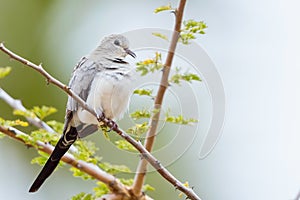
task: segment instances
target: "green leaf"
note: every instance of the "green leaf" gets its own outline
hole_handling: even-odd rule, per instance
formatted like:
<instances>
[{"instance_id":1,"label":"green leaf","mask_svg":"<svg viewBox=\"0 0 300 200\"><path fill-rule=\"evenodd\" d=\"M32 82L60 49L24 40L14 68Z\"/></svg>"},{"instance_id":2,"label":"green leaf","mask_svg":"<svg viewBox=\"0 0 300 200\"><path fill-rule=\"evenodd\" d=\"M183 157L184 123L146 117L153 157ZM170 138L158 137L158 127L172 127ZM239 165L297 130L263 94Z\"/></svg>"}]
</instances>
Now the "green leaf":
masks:
<instances>
[{"instance_id":1,"label":"green leaf","mask_svg":"<svg viewBox=\"0 0 300 200\"><path fill-rule=\"evenodd\" d=\"M138 110L136 111L135 111L131 113L130 112L130 117L135 120L143 118L150 118L151 116L151 112L148 110Z\"/></svg>"},{"instance_id":2,"label":"green leaf","mask_svg":"<svg viewBox=\"0 0 300 200\"><path fill-rule=\"evenodd\" d=\"M74 145L78 150L74 155L77 159L82 160L83 160L90 163L96 164L102 159L99 157L95 156L96 152L98 149L98 147L96 147L95 143L91 141L81 140L77 140Z\"/></svg>"},{"instance_id":3,"label":"green leaf","mask_svg":"<svg viewBox=\"0 0 300 200\"><path fill-rule=\"evenodd\" d=\"M40 118L42 120L46 117L58 111L57 110L57 109L53 107L43 106L42 107L34 106L32 109L24 111L20 110L14 110L13 113L15 115L20 115L20 116L33 118L36 117Z\"/></svg>"},{"instance_id":4,"label":"green leaf","mask_svg":"<svg viewBox=\"0 0 300 200\"><path fill-rule=\"evenodd\" d=\"M31 160L31 164L37 164L41 166L43 166L46 162L49 157L49 154L46 153L41 151L38 151L38 154L41 156L36 157Z\"/></svg>"},{"instance_id":5,"label":"green leaf","mask_svg":"<svg viewBox=\"0 0 300 200\"><path fill-rule=\"evenodd\" d=\"M24 110L14 110L13 113L15 115L26 117L34 118L37 117L34 112L33 112L30 110L22 111Z\"/></svg>"},{"instance_id":6,"label":"green leaf","mask_svg":"<svg viewBox=\"0 0 300 200\"><path fill-rule=\"evenodd\" d=\"M155 32L153 32L152 35L153 35L160 38L165 40L168 41L169 41L167 36L163 34Z\"/></svg>"},{"instance_id":7,"label":"green leaf","mask_svg":"<svg viewBox=\"0 0 300 200\"><path fill-rule=\"evenodd\" d=\"M23 135L17 135L15 136L23 140L26 145L32 146L36 148L38 147L36 143L33 139L31 139L33 138L28 135L24 134L25 135L21 134Z\"/></svg>"},{"instance_id":8,"label":"green leaf","mask_svg":"<svg viewBox=\"0 0 300 200\"><path fill-rule=\"evenodd\" d=\"M147 59L143 61L137 62L136 65L136 71L141 73L141 76L144 76L150 72L154 72L162 69L163 67L162 58L161 53L156 52L155 55L155 57Z\"/></svg>"},{"instance_id":9,"label":"green leaf","mask_svg":"<svg viewBox=\"0 0 300 200\"><path fill-rule=\"evenodd\" d=\"M0 125L6 127L11 127L18 126L27 127L29 125L28 122L24 122L24 121L18 119L16 120L4 120L4 119L0 117Z\"/></svg>"},{"instance_id":10,"label":"green leaf","mask_svg":"<svg viewBox=\"0 0 300 200\"><path fill-rule=\"evenodd\" d=\"M93 177L78 169L74 167L72 167L71 166L70 171L73 172L73 176L75 177L79 177L83 179L84 180L91 180L95 179Z\"/></svg>"},{"instance_id":11,"label":"green leaf","mask_svg":"<svg viewBox=\"0 0 300 200\"><path fill-rule=\"evenodd\" d=\"M95 193L96 198L97 197L100 197L108 193L109 193L109 189L106 184L105 184L102 182L98 181L97 184L98 186L94 188L93 189Z\"/></svg>"},{"instance_id":12,"label":"green leaf","mask_svg":"<svg viewBox=\"0 0 300 200\"><path fill-rule=\"evenodd\" d=\"M134 181L133 179L128 179L120 178L120 180L119 178L120 182L126 186L132 186L132 185Z\"/></svg>"},{"instance_id":13,"label":"green leaf","mask_svg":"<svg viewBox=\"0 0 300 200\"><path fill-rule=\"evenodd\" d=\"M5 134L1 132L0 133L0 139L4 138L5 136Z\"/></svg>"},{"instance_id":14,"label":"green leaf","mask_svg":"<svg viewBox=\"0 0 300 200\"><path fill-rule=\"evenodd\" d=\"M41 141L45 143L50 143L52 145L56 145L56 144L60 138L61 136L60 134L50 133L43 129L37 129L39 130L32 131L30 135L31 136L33 141L38 142L36 141Z\"/></svg>"},{"instance_id":15,"label":"green leaf","mask_svg":"<svg viewBox=\"0 0 300 200\"><path fill-rule=\"evenodd\" d=\"M141 135L147 132L149 128L148 122L143 122L145 123L139 124L138 123L133 126L134 127L129 128L126 132L130 134L139 135Z\"/></svg>"},{"instance_id":16,"label":"green leaf","mask_svg":"<svg viewBox=\"0 0 300 200\"><path fill-rule=\"evenodd\" d=\"M7 76L11 71L11 67L0 67L0 79L1 79Z\"/></svg>"},{"instance_id":17,"label":"green leaf","mask_svg":"<svg viewBox=\"0 0 300 200\"><path fill-rule=\"evenodd\" d=\"M149 191L155 191L155 188L148 184L147 184L143 186L143 190L144 192Z\"/></svg>"},{"instance_id":18,"label":"green leaf","mask_svg":"<svg viewBox=\"0 0 300 200\"><path fill-rule=\"evenodd\" d=\"M170 10L174 10L171 6L170 2L168 5L161 6L155 9L154 12L154 13L158 13L164 11Z\"/></svg>"},{"instance_id":19,"label":"green leaf","mask_svg":"<svg viewBox=\"0 0 300 200\"><path fill-rule=\"evenodd\" d=\"M191 19L183 22L184 27L181 31L179 41L183 43L184 44L189 44L189 41L195 39L197 34L205 34L205 31L204 31L207 27L207 25L202 21L196 21Z\"/></svg>"},{"instance_id":20,"label":"green leaf","mask_svg":"<svg viewBox=\"0 0 300 200\"><path fill-rule=\"evenodd\" d=\"M194 123L198 122L198 120L191 118L186 119L182 116L184 115L172 116L167 113L166 116L165 121L168 122L177 124L186 125L190 125Z\"/></svg>"},{"instance_id":21,"label":"green leaf","mask_svg":"<svg viewBox=\"0 0 300 200\"><path fill-rule=\"evenodd\" d=\"M100 164L99 162L99 167L108 173L114 175L121 173L127 172L125 173L130 173L131 171L127 166L123 165L114 165L107 162L101 162Z\"/></svg>"},{"instance_id":22,"label":"green leaf","mask_svg":"<svg viewBox=\"0 0 300 200\"><path fill-rule=\"evenodd\" d=\"M117 140L119 141L115 141L116 146L120 149L134 152L138 151L130 144L130 143L125 140Z\"/></svg>"},{"instance_id":23,"label":"green leaf","mask_svg":"<svg viewBox=\"0 0 300 200\"><path fill-rule=\"evenodd\" d=\"M181 81L185 81L189 82L196 81L202 81L198 75L193 73L189 73L187 72L182 74L179 72L175 73L177 74L172 75L170 79L169 80L170 84L171 83L179 84L180 86Z\"/></svg>"},{"instance_id":24,"label":"green leaf","mask_svg":"<svg viewBox=\"0 0 300 200\"><path fill-rule=\"evenodd\" d=\"M32 110L32 112L42 120L46 117L58 111L57 110L57 109L53 107L44 106L44 104L42 107L34 106Z\"/></svg>"},{"instance_id":25,"label":"green leaf","mask_svg":"<svg viewBox=\"0 0 300 200\"><path fill-rule=\"evenodd\" d=\"M46 122L50 127L54 129L54 131L58 133L62 133L63 132L64 124L55 120L51 120Z\"/></svg>"},{"instance_id":26,"label":"green leaf","mask_svg":"<svg viewBox=\"0 0 300 200\"><path fill-rule=\"evenodd\" d=\"M104 136L107 140L110 140L110 138L108 133L110 132L110 128L104 125L100 125L99 127L101 130Z\"/></svg>"},{"instance_id":27,"label":"green leaf","mask_svg":"<svg viewBox=\"0 0 300 200\"><path fill-rule=\"evenodd\" d=\"M71 200L94 200L95 198L91 195L93 194L89 194L82 192L72 197Z\"/></svg>"},{"instance_id":28,"label":"green leaf","mask_svg":"<svg viewBox=\"0 0 300 200\"><path fill-rule=\"evenodd\" d=\"M153 90L151 89L146 89L143 88L139 89L135 89L133 93L134 94L136 94L142 96L147 96L154 97L152 96Z\"/></svg>"}]
</instances>

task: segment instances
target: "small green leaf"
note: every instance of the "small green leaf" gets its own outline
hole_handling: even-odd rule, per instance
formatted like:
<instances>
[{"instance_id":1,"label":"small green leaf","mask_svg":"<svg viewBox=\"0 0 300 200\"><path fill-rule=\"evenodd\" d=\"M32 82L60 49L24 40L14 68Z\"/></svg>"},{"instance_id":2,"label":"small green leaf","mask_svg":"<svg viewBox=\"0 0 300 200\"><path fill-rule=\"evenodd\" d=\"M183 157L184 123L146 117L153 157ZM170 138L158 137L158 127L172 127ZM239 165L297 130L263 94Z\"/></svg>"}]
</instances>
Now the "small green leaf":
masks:
<instances>
[{"instance_id":1,"label":"small green leaf","mask_svg":"<svg viewBox=\"0 0 300 200\"><path fill-rule=\"evenodd\" d=\"M71 200L94 200L95 198L91 195L93 194L89 194L82 192L72 197Z\"/></svg>"},{"instance_id":2,"label":"small green leaf","mask_svg":"<svg viewBox=\"0 0 300 200\"><path fill-rule=\"evenodd\" d=\"M33 141L38 142L36 141L41 141L45 143L49 143L53 145L57 145L56 144L60 138L61 136L61 135L53 133L50 133L43 129L37 129L39 130L32 131L30 135L31 136Z\"/></svg>"},{"instance_id":3,"label":"small green leaf","mask_svg":"<svg viewBox=\"0 0 300 200\"><path fill-rule=\"evenodd\" d=\"M136 111L135 111L131 113L130 112L130 117L135 120L143 118L150 118L151 116L151 112L148 110L138 110Z\"/></svg>"},{"instance_id":4,"label":"small green leaf","mask_svg":"<svg viewBox=\"0 0 300 200\"><path fill-rule=\"evenodd\" d=\"M123 172L130 173L131 171L127 166L123 165L114 165L107 162L101 162L100 164L99 162L99 167L105 171L110 174L115 175L119 173L125 173Z\"/></svg>"},{"instance_id":5,"label":"small green leaf","mask_svg":"<svg viewBox=\"0 0 300 200\"><path fill-rule=\"evenodd\" d=\"M162 69L163 67L162 58L161 53L156 52L155 55L155 57L147 59L143 61L136 63L136 71L141 73L141 76L144 76L150 72L154 72Z\"/></svg>"},{"instance_id":6,"label":"small green leaf","mask_svg":"<svg viewBox=\"0 0 300 200\"><path fill-rule=\"evenodd\" d=\"M29 110L24 111L22 110L14 110L13 113L15 115L26 117L34 118L37 117L34 112L33 112Z\"/></svg>"},{"instance_id":7,"label":"small green leaf","mask_svg":"<svg viewBox=\"0 0 300 200\"><path fill-rule=\"evenodd\" d=\"M196 39L196 34L205 34L205 31L204 31L207 27L207 25L202 21L196 21L191 19L183 22L184 27L181 31L179 41L183 43L184 44L189 44L189 41L195 39Z\"/></svg>"},{"instance_id":8,"label":"small green leaf","mask_svg":"<svg viewBox=\"0 0 300 200\"><path fill-rule=\"evenodd\" d=\"M181 81L185 81L189 82L196 81L201 81L200 77L196 74L187 72L180 72L182 71L181 68L177 67L176 66L175 72L176 70L175 74L173 74L169 80L170 83L174 83L180 85Z\"/></svg>"},{"instance_id":9,"label":"small green leaf","mask_svg":"<svg viewBox=\"0 0 300 200\"><path fill-rule=\"evenodd\" d=\"M145 122L141 124L136 124L132 127L127 130L126 132L130 134L139 135L141 135L147 132L149 128L148 122Z\"/></svg>"},{"instance_id":10,"label":"small green leaf","mask_svg":"<svg viewBox=\"0 0 300 200\"><path fill-rule=\"evenodd\" d=\"M57 109L53 107L44 106L44 104L42 107L34 106L32 110L33 113L42 120L46 117L58 111L57 110Z\"/></svg>"},{"instance_id":11,"label":"small green leaf","mask_svg":"<svg viewBox=\"0 0 300 200\"><path fill-rule=\"evenodd\" d=\"M125 140L117 140L119 141L115 141L116 146L120 149L134 152L138 151L130 144L130 143Z\"/></svg>"},{"instance_id":12,"label":"small green leaf","mask_svg":"<svg viewBox=\"0 0 300 200\"><path fill-rule=\"evenodd\" d=\"M96 164L102 159L96 156L95 157L96 152L98 149L95 144L94 142L85 140L77 140L74 145L78 150L74 155L77 159L82 160L83 160L90 163Z\"/></svg>"},{"instance_id":13,"label":"small green leaf","mask_svg":"<svg viewBox=\"0 0 300 200\"><path fill-rule=\"evenodd\" d=\"M73 176L75 177L79 177L83 179L84 180L91 180L95 179L93 177L78 169L74 167L72 167L71 166L70 171L73 172Z\"/></svg>"},{"instance_id":14,"label":"small green leaf","mask_svg":"<svg viewBox=\"0 0 300 200\"><path fill-rule=\"evenodd\" d=\"M143 186L143 190L144 192L149 191L155 191L155 188L148 184L147 184Z\"/></svg>"},{"instance_id":15,"label":"small green leaf","mask_svg":"<svg viewBox=\"0 0 300 200\"><path fill-rule=\"evenodd\" d=\"M170 2L168 5L161 6L155 9L154 12L154 13L158 13L164 11L170 10L174 10L171 6Z\"/></svg>"},{"instance_id":16,"label":"small green leaf","mask_svg":"<svg viewBox=\"0 0 300 200\"><path fill-rule=\"evenodd\" d=\"M128 179L120 178L120 182L125 185L128 186L132 186L132 185L134 181L133 179Z\"/></svg>"},{"instance_id":17,"label":"small green leaf","mask_svg":"<svg viewBox=\"0 0 300 200\"><path fill-rule=\"evenodd\" d=\"M185 81L189 82L196 81L201 81L200 77L196 74L192 73L188 73L188 72L182 74L178 72L176 74L172 75L169 81L171 83L179 84L180 86L181 81Z\"/></svg>"},{"instance_id":18,"label":"small green leaf","mask_svg":"<svg viewBox=\"0 0 300 200\"><path fill-rule=\"evenodd\" d=\"M0 79L1 79L7 76L11 71L11 67L0 67Z\"/></svg>"},{"instance_id":19,"label":"small green leaf","mask_svg":"<svg viewBox=\"0 0 300 200\"><path fill-rule=\"evenodd\" d=\"M46 153L41 151L38 151L38 154L41 155L34 158L31 160L31 164L37 164L41 166L42 166L46 163L48 158L49 158L49 154Z\"/></svg>"},{"instance_id":20,"label":"small green leaf","mask_svg":"<svg viewBox=\"0 0 300 200\"><path fill-rule=\"evenodd\" d=\"M4 120L4 119L0 117L0 125L4 126L5 127L11 127L18 126L27 127L29 125L28 122L24 122L24 121L18 119L16 120Z\"/></svg>"},{"instance_id":21,"label":"small green leaf","mask_svg":"<svg viewBox=\"0 0 300 200\"><path fill-rule=\"evenodd\" d=\"M36 143L32 138L33 137L28 136L30 135L23 134L21 135L17 135L15 136L23 140L26 145L32 146L37 148L38 147Z\"/></svg>"},{"instance_id":22,"label":"small green leaf","mask_svg":"<svg viewBox=\"0 0 300 200\"><path fill-rule=\"evenodd\" d=\"M168 41L168 37L165 35L160 33L154 32L151 34L153 35L160 38L165 40Z\"/></svg>"},{"instance_id":23,"label":"small green leaf","mask_svg":"<svg viewBox=\"0 0 300 200\"><path fill-rule=\"evenodd\" d=\"M133 93L134 94L136 94L142 96L148 96L152 97L153 90L151 89L147 89L141 88L143 89L135 89Z\"/></svg>"},{"instance_id":24,"label":"small green leaf","mask_svg":"<svg viewBox=\"0 0 300 200\"><path fill-rule=\"evenodd\" d=\"M97 184L98 186L94 188L93 189L95 193L95 195L96 197L100 197L108 193L109 193L109 189L107 185L102 182L98 181Z\"/></svg>"},{"instance_id":25,"label":"small green leaf","mask_svg":"<svg viewBox=\"0 0 300 200\"><path fill-rule=\"evenodd\" d=\"M104 125L100 125L99 127L101 130L104 136L107 140L110 140L110 138L108 133L110 132L110 128Z\"/></svg>"},{"instance_id":26,"label":"small green leaf","mask_svg":"<svg viewBox=\"0 0 300 200\"><path fill-rule=\"evenodd\" d=\"M55 132L60 133L62 133L64 126L64 124L55 120L51 120L46 122L49 126L53 128Z\"/></svg>"},{"instance_id":27,"label":"small green leaf","mask_svg":"<svg viewBox=\"0 0 300 200\"><path fill-rule=\"evenodd\" d=\"M165 121L168 122L177 124L186 125L192 125L190 124L198 122L198 120L191 118L186 119L181 115L176 116L172 116L167 113L166 116Z\"/></svg>"}]
</instances>

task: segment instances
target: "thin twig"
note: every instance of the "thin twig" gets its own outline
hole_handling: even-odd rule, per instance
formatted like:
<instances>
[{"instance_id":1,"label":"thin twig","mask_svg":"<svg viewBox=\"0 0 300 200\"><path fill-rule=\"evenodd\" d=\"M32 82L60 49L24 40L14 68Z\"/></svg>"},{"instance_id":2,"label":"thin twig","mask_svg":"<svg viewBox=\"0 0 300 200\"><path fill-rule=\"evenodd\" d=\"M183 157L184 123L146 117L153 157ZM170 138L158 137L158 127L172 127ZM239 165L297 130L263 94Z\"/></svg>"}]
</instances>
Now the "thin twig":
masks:
<instances>
[{"instance_id":1,"label":"thin twig","mask_svg":"<svg viewBox=\"0 0 300 200\"><path fill-rule=\"evenodd\" d=\"M193 200L201 200L197 195L192 189L185 186L170 173L167 169L163 167L157 159L152 155L147 150L142 144L138 142L125 132L116 126L114 127L112 123L108 123L109 121L107 118L102 121L110 128L118 134L132 145L141 153L142 157L148 161L158 172L160 174L177 189L183 192L189 198ZM7 54L13 59L22 63L32 68L37 71L45 77L46 77L48 83L51 83L55 85L60 88L79 103L81 107L88 111L96 117L98 116L95 111L91 108L76 94L68 87L53 77L46 71L45 71L41 65L37 65L16 54L5 47L3 43L0 43L0 50Z\"/></svg>"},{"instance_id":2,"label":"thin twig","mask_svg":"<svg viewBox=\"0 0 300 200\"><path fill-rule=\"evenodd\" d=\"M15 99L12 97L5 91L1 88L0 89L0 99L2 99L4 101L14 109L17 110L25 111L27 110L23 105L21 101L22 100ZM43 129L50 133L55 133L55 131L47 124L43 121L37 117L26 117L27 121L38 128ZM75 146L71 146L69 150L73 153L78 151Z\"/></svg>"},{"instance_id":3,"label":"thin twig","mask_svg":"<svg viewBox=\"0 0 300 200\"><path fill-rule=\"evenodd\" d=\"M160 116L160 110L162 105L165 92L168 86L168 82L170 70L178 41L180 34L181 27L183 14L185 5L187 0L181 0L178 7L175 11L175 23L174 30L168 52L166 60L164 65L163 72L161 79L160 86L156 95L154 108L159 111L155 113L150 120L150 128L147 133L144 146L150 153L151 151L155 140L157 128ZM142 158L138 165L137 172L135 176L133 187L134 193L137 195L141 193L142 188L146 174L148 161Z\"/></svg>"},{"instance_id":4,"label":"thin twig","mask_svg":"<svg viewBox=\"0 0 300 200\"><path fill-rule=\"evenodd\" d=\"M4 100L4 101L14 109L16 110L20 110L25 112L27 110L22 104L21 100L18 100L13 98L5 91L1 88L0 89L0 99ZM26 117L27 121L31 124L37 127L45 130L51 133L52 133L56 132L49 126L44 122L37 117L31 118L33 117Z\"/></svg>"}]
</instances>

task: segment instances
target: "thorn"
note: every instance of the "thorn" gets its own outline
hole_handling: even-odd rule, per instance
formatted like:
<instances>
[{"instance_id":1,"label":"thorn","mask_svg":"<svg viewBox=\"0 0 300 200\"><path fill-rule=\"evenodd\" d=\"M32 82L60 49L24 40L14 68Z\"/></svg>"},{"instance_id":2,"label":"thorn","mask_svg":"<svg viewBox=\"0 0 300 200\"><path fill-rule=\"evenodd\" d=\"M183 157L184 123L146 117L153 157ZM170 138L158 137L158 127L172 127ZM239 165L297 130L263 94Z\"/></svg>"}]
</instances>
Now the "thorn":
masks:
<instances>
[{"instance_id":1,"label":"thorn","mask_svg":"<svg viewBox=\"0 0 300 200\"><path fill-rule=\"evenodd\" d=\"M3 49L4 47L4 43L6 42L2 41L0 44L0 48Z\"/></svg>"},{"instance_id":2,"label":"thorn","mask_svg":"<svg viewBox=\"0 0 300 200\"><path fill-rule=\"evenodd\" d=\"M170 12L176 16L177 14L177 10L176 9L171 11Z\"/></svg>"},{"instance_id":3,"label":"thorn","mask_svg":"<svg viewBox=\"0 0 300 200\"><path fill-rule=\"evenodd\" d=\"M178 186L175 186L175 191L179 190L178 189Z\"/></svg>"}]
</instances>

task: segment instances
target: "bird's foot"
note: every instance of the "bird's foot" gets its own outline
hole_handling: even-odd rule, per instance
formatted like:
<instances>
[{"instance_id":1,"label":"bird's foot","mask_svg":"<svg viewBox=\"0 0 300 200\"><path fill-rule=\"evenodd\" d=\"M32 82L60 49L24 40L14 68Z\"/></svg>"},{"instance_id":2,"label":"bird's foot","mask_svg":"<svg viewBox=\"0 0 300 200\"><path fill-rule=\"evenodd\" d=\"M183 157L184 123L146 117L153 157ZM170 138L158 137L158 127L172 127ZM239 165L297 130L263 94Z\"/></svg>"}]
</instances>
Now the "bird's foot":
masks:
<instances>
[{"instance_id":1,"label":"bird's foot","mask_svg":"<svg viewBox=\"0 0 300 200\"><path fill-rule=\"evenodd\" d=\"M95 111L97 116L96 115L98 122L104 122L105 118L106 118L103 112L101 111Z\"/></svg>"},{"instance_id":2,"label":"bird's foot","mask_svg":"<svg viewBox=\"0 0 300 200\"><path fill-rule=\"evenodd\" d=\"M108 120L107 125L110 129L109 130L109 131L118 129L118 126L116 122L110 119L106 119Z\"/></svg>"}]
</instances>

